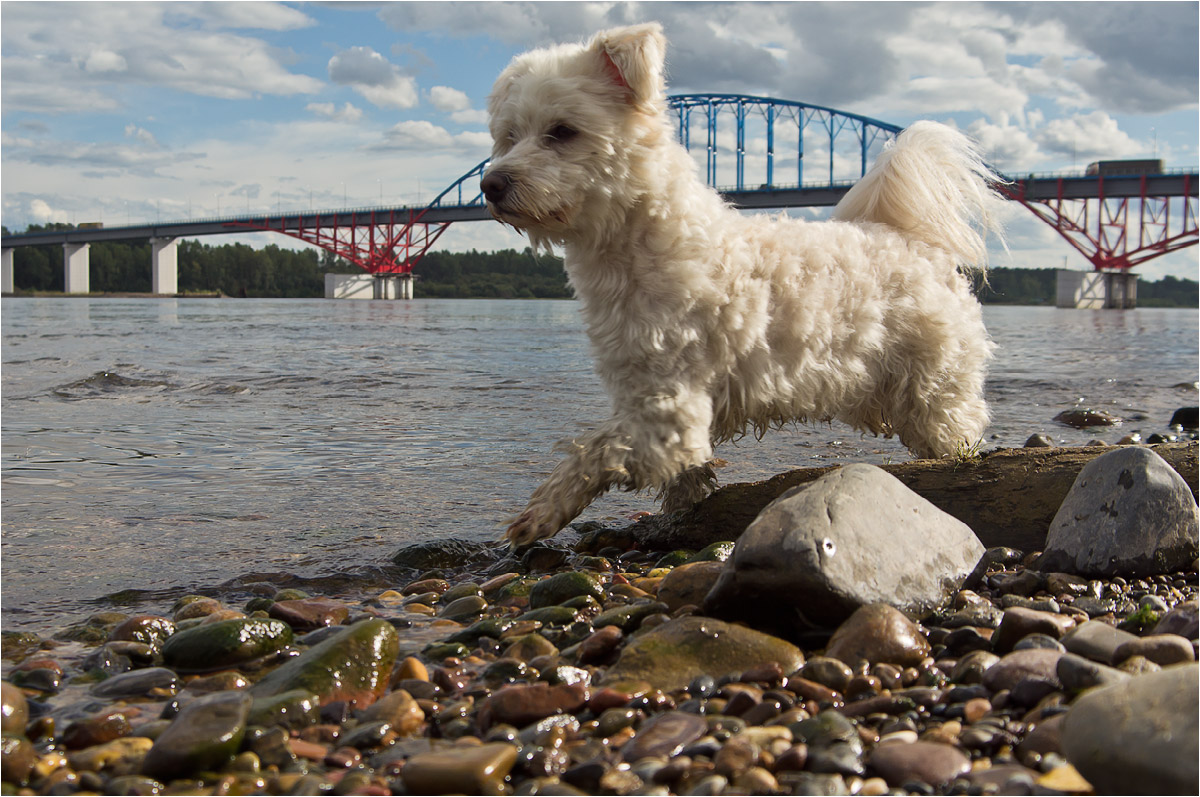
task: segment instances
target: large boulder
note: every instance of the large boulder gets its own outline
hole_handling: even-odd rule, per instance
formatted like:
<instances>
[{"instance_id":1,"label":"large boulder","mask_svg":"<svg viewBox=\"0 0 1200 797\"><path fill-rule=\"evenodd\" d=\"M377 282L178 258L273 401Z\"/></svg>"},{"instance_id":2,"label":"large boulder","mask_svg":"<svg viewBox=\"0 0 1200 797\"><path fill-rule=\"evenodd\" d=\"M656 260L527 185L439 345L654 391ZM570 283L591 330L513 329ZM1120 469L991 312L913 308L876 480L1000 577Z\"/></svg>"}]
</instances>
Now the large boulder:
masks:
<instances>
[{"instance_id":1,"label":"large boulder","mask_svg":"<svg viewBox=\"0 0 1200 797\"><path fill-rule=\"evenodd\" d=\"M1111 794L1200 794L1200 742L1198 738L1197 713L1200 709L1200 668L1195 664L1175 666L1087 692L1072 705L1062 725L1062 748L1067 758L1089 782Z\"/></svg>"},{"instance_id":2,"label":"large boulder","mask_svg":"<svg viewBox=\"0 0 1200 797\"><path fill-rule=\"evenodd\" d=\"M1049 527L1044 553L1034 566L1043 571L1062 571L1091 576L1139 576L1185 570L1196 560L1200 527L1200 516L1195 499L1183 478L1159 455L1144 447L1122 446L1096 458L1083 467Z\"/></svg>"},{"instance_id":3,"label":"large boulder","mask_svg":"<svg viewBox=\"0 0 1200 797\"><path fill-rule=\"evenodd\" d=\"M986 550L968 526L929 503L880 468L852 463L810 484L790 490L766 507L741 536L723 572L706 599L704 608L715 616L742 620L792 638L811 628L834 628L865 604L883 603L916 618L937 608L971 574Z\"/></svg>"}]
</instances>

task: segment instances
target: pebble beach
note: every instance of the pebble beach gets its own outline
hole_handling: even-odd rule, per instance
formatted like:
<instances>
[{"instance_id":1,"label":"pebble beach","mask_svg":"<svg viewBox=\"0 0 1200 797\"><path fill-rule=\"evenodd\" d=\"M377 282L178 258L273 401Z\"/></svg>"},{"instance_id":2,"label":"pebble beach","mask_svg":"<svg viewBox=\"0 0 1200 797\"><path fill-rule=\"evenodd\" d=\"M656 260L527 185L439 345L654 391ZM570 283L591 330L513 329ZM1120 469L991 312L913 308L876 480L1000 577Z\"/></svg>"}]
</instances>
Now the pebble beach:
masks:
<instances>
[{"instance_id":1,"label":"pebble beach","mask_svg":"<svg viewBox=\"0 0 1200 797\"><path fill-rule=\"evenodd\" d=\"M1088 574L1052 530L1045 551L982 546L971 536L966 565L922 612L881 600L852 600L833 622L807 622L783 632L751 603L733 612L712 598L723 575L738 568L753 531L697 550L655 551L641 548L636 526L614 529L589 522L519 552L494 544L452 540L405 546L371 584L297 588L265 580L236 583L150 610L104 611L54 634L3 633L3 794L654 794L1038 794L1195 793L1198 607L1195 529L1184 529L1182 548L1163 529L1151 529L1158 568L1131 563L1127 573ZM818 597L771 597L813 613ZM881 515L879 547L902 535ZM913 551L909 570L931 568ZM1196 509L1184 483L1183 512ZM1113 517L1125 507L1104 502Z\"/></svg>"}]
</instances>

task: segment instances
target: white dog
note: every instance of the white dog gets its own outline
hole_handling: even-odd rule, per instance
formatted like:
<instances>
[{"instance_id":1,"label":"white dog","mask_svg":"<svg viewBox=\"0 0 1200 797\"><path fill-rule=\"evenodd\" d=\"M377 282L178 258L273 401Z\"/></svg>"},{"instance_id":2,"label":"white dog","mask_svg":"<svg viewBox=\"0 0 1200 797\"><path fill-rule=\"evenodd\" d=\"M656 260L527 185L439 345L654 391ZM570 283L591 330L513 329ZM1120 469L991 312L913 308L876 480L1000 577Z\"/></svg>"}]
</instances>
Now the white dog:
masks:
<instances>
[{"instance_id":1,"label":"white dog","mask_svg":"<svg viewBox=\"0 0 1200 797\"><path fill-rule=\"evenodd\" d=\"M674 506L700 499L710 488L714 444L794 421L838 419L858 429L898 437L918 457L944 457L981 438L989 419L981 391L992 346L961 268L982 267L986 246L976 227L991 228L992 176L965 136L938 124L922 121L905 130L839 204L829 223L740 214L703 183L689 154L677 141L665 107L664 40L657 23L604 31L585 45L562 45L521 55L501 74L487 103L495 149L480 186L495 218L527 232L535 247L561 246L613 415L592 432L561 445L567 454L506 532L515 546L553 535L610 487L660 489Z\"/></svg>"}]
</instances>

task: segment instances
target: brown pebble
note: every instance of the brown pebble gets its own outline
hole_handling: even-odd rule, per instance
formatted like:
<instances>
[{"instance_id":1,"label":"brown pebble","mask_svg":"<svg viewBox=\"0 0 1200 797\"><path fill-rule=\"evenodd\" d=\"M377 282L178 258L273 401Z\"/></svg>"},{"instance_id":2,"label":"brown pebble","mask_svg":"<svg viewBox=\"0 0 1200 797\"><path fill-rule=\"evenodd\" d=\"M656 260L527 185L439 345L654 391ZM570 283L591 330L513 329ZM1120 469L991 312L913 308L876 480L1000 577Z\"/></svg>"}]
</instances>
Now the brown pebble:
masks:
<instances>
[{"instance_id":1,"label":"brown pebble","mask_svg":"<svg viewBox=\"0 0 1200 797\"><path fill-rule=\"evenodd\" d=\"M977 722L985 716L991 711L991 704L989 700L980 697L971 699L966 702L963 709L964 718L968 724L973 724Z\"/></svg>"},{"instance_id":2,"label":"brown pebble","mask_svg":"<svg viewBox=\"0 0 1200 797\"><path fill-rule=\"evenodd\" d=\"M429 674L425 665L417 658L410 656L400 662L395 671L393 677L393 681L397 682L401 680L410 679L414 679L429 682Z\"/></svg>"},{"instance_id":3,"label":"brown pebble","mask_svg":"<svg viewBox=\"0 0 1200 797\"><path fill-rule=\"evenodd\" d=\"M775 771L800 771L804 770L807 760L808 749L806 744L802 743L798 743L791 746L776 758L775 763Z\"/></svg>"},{"instance_id":4,"label":"brown pebble","mask_svg":"<svg viewBox=\"0 0 1200 797\"><path fill-rule=\"evenodd\" d=\"M757 762L759 755L759 747L752 742L735 735L727 741L715 755L713 762L717 773L731 779L744 772Z\"/></svg>"},{"instance_id":5,"label":"brown pebble","mask_svg":"<svg viewBox=\"0 0 1200 797\"><path fill-rule=\"evenodd\" d=\"M608 659L619 646L624 635L620 628L614 624L597 630L583 640L578 649L578 661L582 664L601 663Z\"/></svg>"}]
</instances>

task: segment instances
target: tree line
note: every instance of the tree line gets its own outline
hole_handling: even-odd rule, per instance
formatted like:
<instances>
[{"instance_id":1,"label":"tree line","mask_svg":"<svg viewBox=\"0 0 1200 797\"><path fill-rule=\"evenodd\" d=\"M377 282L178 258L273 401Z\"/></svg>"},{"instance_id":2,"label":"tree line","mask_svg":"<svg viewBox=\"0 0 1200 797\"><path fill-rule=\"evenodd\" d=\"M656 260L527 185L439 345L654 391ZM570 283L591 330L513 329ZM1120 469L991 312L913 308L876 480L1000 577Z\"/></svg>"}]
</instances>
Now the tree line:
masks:
<instances>
[{"instance_id":1,"label":"tree line","mask_svg":"<svg viewBox=\"0 0 1200 797\"><path fill-rule=\"evenodd\" d=\"M182 239L177 248L178 286L181 293L210 293L238 297L316 298L324 296L324 273L361 273L358 267L326 251L285 249L273 244L257 249L241 243L213 245ZM569 298L571 294L559 256L532 253L528 248L523 251L469 252L430 252L416 265L416 296L434 298ZM89 249L90 289L94 292L150 292L151 286L149 241L94 242ZM1057 269L994 268L988 271L986 282L977 281L975 292L983 304L1054 304ZM21 292L60 292L64 289L63 252L59 244L14 249L14 288ZM1197 307L1200 301L1197 281L1169 276L1155 282L1139 281L1138 304L1143 307ZM31 225L27 231L73 229L69 224L53 224L44 226Z\"/></svg>"}]
</instances>

